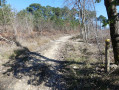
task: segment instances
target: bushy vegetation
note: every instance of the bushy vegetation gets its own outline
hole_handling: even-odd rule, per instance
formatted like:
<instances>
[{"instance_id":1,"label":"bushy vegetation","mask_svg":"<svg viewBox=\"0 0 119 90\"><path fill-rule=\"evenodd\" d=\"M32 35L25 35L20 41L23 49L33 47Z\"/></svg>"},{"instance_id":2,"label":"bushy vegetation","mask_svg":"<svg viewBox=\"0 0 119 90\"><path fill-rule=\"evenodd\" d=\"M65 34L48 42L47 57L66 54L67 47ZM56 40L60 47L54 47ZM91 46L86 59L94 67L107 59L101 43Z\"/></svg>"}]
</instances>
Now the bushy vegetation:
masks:
<instances>
[{"instance_id":1,"label":"bushy vegetation","mask_svg":"<svg viewBox=\"0 0 119 90\"><path fill-rule=\"evenodd\" d=\"M19 14L24 12L24 13L26 12L27 14L31 14L33 17L34 26L36 30L43 29L51 29L50 27L52 27L52 29L58 30L76 30L79 25L79 23L80 23L78 19L77 20L78 13L76 9L71 9L71 10L67 7L66 6L62 8L57 7L45 6L47 7L43 6L42 6L39 4L35 3L30 5L29 4L29 8L28 6L25 11L22 11L17 14Z\"/></svg>"}]
</instances>

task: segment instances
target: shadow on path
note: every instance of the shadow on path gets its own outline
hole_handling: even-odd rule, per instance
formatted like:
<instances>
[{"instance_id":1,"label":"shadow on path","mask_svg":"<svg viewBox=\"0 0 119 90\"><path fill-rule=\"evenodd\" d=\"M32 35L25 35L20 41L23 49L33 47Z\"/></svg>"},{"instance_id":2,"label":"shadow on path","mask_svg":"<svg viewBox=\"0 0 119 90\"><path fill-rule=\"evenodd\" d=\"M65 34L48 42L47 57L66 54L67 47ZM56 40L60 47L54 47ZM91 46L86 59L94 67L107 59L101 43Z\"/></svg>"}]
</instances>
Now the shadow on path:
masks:
<instances>
[{"instance_id":1,"label":"shadow on path","mask_svg":"<svg viewBox=\"0 0 119 90\"><path fill-rule=\"evenodd\" d=\"M28 81L26 82L29 84L36 86L40 85L43 82L45 82L45 84L47 87L51 87L54 90L58 89L59 90L65 90L67 88L66 85L64 78L65 76L64 77L63 73L59 73L57 72L62 72L63 65L67 63L82 64L84 63L71 62L67 61L63 61L51 59L44 56L39 53L35 52L30 52L30 50L29 49L25 47L22 47L14 51L14 54L10 56L9 61L2 65L8 68L3 74L5 74L9 76L12 75L16 78L18 79L22 79L25 76L29 77ZM48 61L53 62L57 64L54 66L53 66L47 63L50 62Z\"/></svg>"},{"instance_id":2,"label":"shadow on path","mask_svg":"<svg viewBox=\"0 0 119 90\"><path fill-rule=\"evenodd\" d=\"M52 90L108 90L106 89L113 90L117 90L119 89L119 85L114 86L109 79L105 81L98 77L90 77L91 74L95 74L95 69L93 68L88 68L84 67L86 64L85 60L84 62L67 61L63 61L51 59L44 56L39 53L35 52L31 52L28 48L20 46L22 48L15 50L13 55L11 55L10 59L7 63L3 64L3 66L9 68L2 74L5 74L9 76L12 75L16 78L19 79L21 79L26 76L30 78L27 81L27 83L31 85L38 86L44 82L45 82L45 86L52 88ZM69 66L73 64L78 64L76 65L81 66L84 68L73 69ZM56 63L57 64L53 66L47 63L48 61Z\"/></svg>"}]
</instances>

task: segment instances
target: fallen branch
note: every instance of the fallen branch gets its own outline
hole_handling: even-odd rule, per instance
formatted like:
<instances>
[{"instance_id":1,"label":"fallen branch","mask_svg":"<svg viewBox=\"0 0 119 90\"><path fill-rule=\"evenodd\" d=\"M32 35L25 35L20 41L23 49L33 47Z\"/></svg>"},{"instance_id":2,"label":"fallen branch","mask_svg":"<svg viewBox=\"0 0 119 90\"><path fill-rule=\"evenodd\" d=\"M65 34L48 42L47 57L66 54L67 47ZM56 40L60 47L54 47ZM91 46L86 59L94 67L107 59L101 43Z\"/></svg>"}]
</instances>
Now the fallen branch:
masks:
<instances>
[{"instance_id":1,"label":"fallen branch","mask_svg":"<svg viewBox=\"0 0 119 90\"><path fill-rule=\"evenodd\" d=\"M14 42L15 44L15 42L6 38L1 35L0 34L0 39L4 40L13 44Z\"/></svg>"}]
</instances>

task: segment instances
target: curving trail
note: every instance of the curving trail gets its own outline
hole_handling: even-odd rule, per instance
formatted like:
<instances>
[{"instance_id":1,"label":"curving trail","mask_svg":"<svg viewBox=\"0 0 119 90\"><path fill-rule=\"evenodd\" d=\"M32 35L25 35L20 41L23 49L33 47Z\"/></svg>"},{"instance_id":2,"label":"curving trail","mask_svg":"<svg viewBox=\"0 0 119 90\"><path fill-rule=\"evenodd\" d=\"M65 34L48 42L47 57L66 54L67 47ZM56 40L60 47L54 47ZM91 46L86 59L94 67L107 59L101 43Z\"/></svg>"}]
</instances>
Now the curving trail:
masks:
<instances>
[{"instance_id":1,"label":"curving trail","mask_svg":"<svg viewBox=\"0 0 119 90\"><path fill-rule=\"evenodd\" d=\"M20 71L16 73L20 74L23 73L23 78L18 79L14 77L7 77L5 81L5 77L4 80L5 83L7 79L9 82L6 84L2 83L6 86L2 87L5 89L3 90L60 90L65 89L65 82L63 80L62 73L60 72L62 61L63 63L61 49L62 49L72 36L67 35L67 36L60 37L58 40L51 41L47 46L48 48L42 51L32 52L30 52L29 56L32 56L32 59L26 62L30 66L27 66L27 69L23 69L25 68L21 66L19 69L21 70L21 67L24 71L27 70L32 70L30 71L25 71L27 72ZM41 73L40 68L42 68L42 72L44 73ZM46 65L45 68L43 65ZM18 65L22 65L20 64L18 63ZM11 72L14 73L14 72L15 71ZM29 80L30 84L28 82ZM43 66L43 68L41 67ZM14 70L16 70L15 68ZM42 78L43 76L43 80Z\"/></svg>"},{"instance_id":2,"label":"curving trail","mask_svg":"<svg viewBox=\"0 0 119 90\"><path fill-rule=\"evenodd\" d=\"M57 90L55 89L61 90L64 86L62 84L63 82L61 80L62 77L61 76L62 73L59 72L60 67L61 69L61 65L60 61L62 61L61 58L60 54L61 54L60 50L65 46L66 42L68 42L68 40L73 36L63 36L65 37L60 37L59 39L52 42L52 44L49 49L48 49L43 52L43 56L47 58L42 60L44 60L51 66L50 69L53 73L52 74L51 79L50 77L50 82L49 82L51 87L46 87L43 82L42 86L42 90Z\"/></svg>"}]
</instances>

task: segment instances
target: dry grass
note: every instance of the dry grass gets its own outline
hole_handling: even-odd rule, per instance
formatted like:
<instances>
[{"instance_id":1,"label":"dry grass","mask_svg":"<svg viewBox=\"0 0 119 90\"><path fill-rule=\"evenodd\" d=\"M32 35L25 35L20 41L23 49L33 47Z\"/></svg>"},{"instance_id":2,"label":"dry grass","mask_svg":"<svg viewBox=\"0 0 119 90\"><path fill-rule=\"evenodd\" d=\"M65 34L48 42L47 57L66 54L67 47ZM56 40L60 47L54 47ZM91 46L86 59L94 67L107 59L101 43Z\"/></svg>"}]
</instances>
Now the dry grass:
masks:
<instances>
[{"instance_id":1,"label":"dry grass","mask_svg":"<svg viewBox=\"0 0 119 90\"><path fill-rule=\"evenodd\" d=\"M68 62L64 64L63 71L67 85L68 89L73 90L89 90L90 87L90 90L117 90L119 84L117 82L118 78L117 75L113 77L114 74L110 75L112 74L105 73L103 61L100 60L99 55L100 54L97 48L97 45L92 43L88 44L85 43L80 40L74 39L73 37L73 42L71 42L67 43L67 44L64 51L65 55L65 60L68 61ZM117 76L117 80L115 79Z\"/></svg>"},{"instance_id":2,"label":"dry grass","mask_svg":"<svg viewBox=\"0 0 119 90\"><path fill-rule=\"evenodd\" d=\"M119 88L119 81L118 83L119 77L119 69L117 68L116 70L112 69L111 70L109 73L105 73L105 66L100 59L100 54L98 50L97 45L94 43L87 44L85 43L76 36L77 37L72 38L73 40L73 42L71 42L67 43L66 47L64 51L65 55L65 60L68 61L68 62L64 64L63 71L67 85L68 89L71 90L104 90L118 90ZM109 53L112 53L112 49L111 52ZM103 55L104 57L104 52Z\"/></svg>"},{"instance_id":3,"label":"dry grass","mask_svg":"<svg viewBox=\"0 0 119 90\"><path fill-rule=\"evenodd\" d=\"M19 32L17 36L17 40L22 46L26 47L31 51L38 51L41 46L45 46L44 45L52 40L55 40L64 35L65 33L64 31L59 31L53 30L55 31L46 31L42 32L42 34L41 36L39 32L33 32L29 35L30 34L26 34ZM18 48L16 45L10 43L3 40L0 40L0 59L7 59L5 60L9 59L9 56L15 52L12 52ZM10 34L5 32L1 35L4 36L6 38L11 40L14 36L13 37L13 33ZM77 30L76 32L72 31L68 32L67 33L68 34L77 33Z\"/></svg>"},{"instance_id":4,"label":"dry grass","mask_svg":"<svg viewBox=\"0 0 119 90\"><path fill-rule=\"evenodd\" d=\"M52 40L56 39L61 36L60 34L58 35L44 36L40 36L28 38L18 38L17 40L22 46L27 47L30 51L34 51L39 49L39 48ZM17 49L18 47L14 44L8 43L5 41L1 41L0 44L0 59L9 59L9 55L10 57L12 53L13 55L13 51Z\"/></svg>"}]
</instances>

